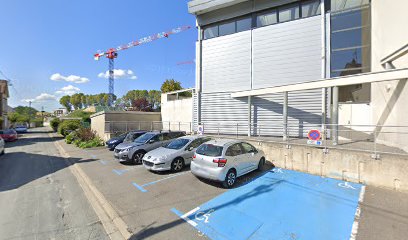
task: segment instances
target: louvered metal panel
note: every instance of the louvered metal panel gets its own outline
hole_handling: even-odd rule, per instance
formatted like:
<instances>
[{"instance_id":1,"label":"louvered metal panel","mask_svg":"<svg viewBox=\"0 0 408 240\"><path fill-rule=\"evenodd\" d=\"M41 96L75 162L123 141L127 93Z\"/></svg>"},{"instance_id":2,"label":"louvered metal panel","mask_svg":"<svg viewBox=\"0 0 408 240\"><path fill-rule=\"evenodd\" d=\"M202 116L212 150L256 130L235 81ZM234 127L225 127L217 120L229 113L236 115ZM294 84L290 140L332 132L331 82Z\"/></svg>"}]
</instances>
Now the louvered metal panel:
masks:
<instances>
[{"instance_id":1,"label":"louvered metal panel","mask_svg":"<svg viewBox=\"0 0 408 240\"><path fill-rule=\"evenodd\" d=\"M251 31L247 31L238 33L206 40L202 42L202 92L206 93L226 91L234 91L249 90L251 86Z\"/></svg>"},{"instance_id":2,"label":"louvered metal panel","mask_svg":"<svg viewBox=\"0 0 408 240\"><path fill-rule=\"evenodd\" d=\"M234 134L245 135L248 133L248 100L246 97L242 98L231 98L229 93L202 93L202 121L206 133ZM305 91L294 92L288 93L288 120L289 136L296 137L302 136L306 137L308 130L321 127L321 111L321 89ZM252 98L251 119L251 134L265 136L283 136L283 94L269 94L271 95L260 96Z\"/></svg>"},{"instance_id":3,"label":"louvered metal panel","mask_svg":"<svg viewBox=\"0 0 408 240\"><path fill-rule=\"evenodd\" d=\"M252 56L253 58L252 64L253 89L269 87L319 79L321 78L321 53L322 49L321 38L321 15L312 17L264 27L253 30Z\"/></svg>"},{"instance_id":4,"label":"louvered metal panel","mask_svg":"<svg viewBox=\"0 0 408 240\"><path fill-rule=\"evenodd\" d=\"M193 110L192 108L193 113L192 126L192 130L193 132L196 131L198 124L198 93L194 93L193 96Z\"/></svg>"}]
</instances>

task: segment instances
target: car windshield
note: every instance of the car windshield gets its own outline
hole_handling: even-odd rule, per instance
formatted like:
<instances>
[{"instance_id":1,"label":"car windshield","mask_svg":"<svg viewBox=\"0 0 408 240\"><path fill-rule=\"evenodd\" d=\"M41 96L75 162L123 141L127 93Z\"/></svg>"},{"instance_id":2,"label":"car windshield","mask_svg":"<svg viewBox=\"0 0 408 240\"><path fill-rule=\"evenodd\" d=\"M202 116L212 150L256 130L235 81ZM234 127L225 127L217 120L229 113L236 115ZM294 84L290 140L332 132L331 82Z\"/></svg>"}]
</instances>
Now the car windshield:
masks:
<instances>
[{"instance_id":1,"label":"car windshield","mask_svg":"<svg viewBox=\"0 0 408 240\"><path fill-rule=\"evenodd\" d=\"M139 143L145 143L157 134L149 133L145 133L147 134L144 134L135 139L134 142Z\"/></svg>"},{"instance_id":2,"label":"car windshield","mask_svg":"<svg viewBox=\"0 0 408 240\"><path fill-rule=\"evenodd\" d=\"M177 139L170 142L170 143L164 146L165 148L172 149L180 149L184 147L185 145L189 143L189 140L187 139Z\"/></svg>"},{"instance_id":3,"label":"car windshield","mask_svg":"<svg viewBox=\"0 0 408 240\"><path fill-rule=\"evenodd\" d=\"M124 139L124 142L133 142L135 140L134 135L133 133L128 133Z\"/></svg>"},{"instance_id":4,"label":"car windshield","mask_svg":"<svg viewBox=\"0 0 408 240\"><path fill-rule=\"evenodd\" d=\"M210 144L202 144L196 151L196 153L201 155L214 157L219 156L221 156L223 148L222 146L218 146Z\"/></svg>"}]
</instances>

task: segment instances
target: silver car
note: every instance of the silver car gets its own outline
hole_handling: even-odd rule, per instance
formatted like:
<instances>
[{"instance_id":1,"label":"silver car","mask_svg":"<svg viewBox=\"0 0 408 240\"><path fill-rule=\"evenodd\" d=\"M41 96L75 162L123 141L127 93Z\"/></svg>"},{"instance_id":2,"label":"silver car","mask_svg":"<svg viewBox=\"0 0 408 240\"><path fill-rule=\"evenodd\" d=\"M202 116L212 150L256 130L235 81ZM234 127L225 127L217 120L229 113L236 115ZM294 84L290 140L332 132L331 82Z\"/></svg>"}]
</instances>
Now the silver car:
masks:
<instances>
[{"instance_id":1,"label":"silver car","mask_svg":"<svg viewBox=\"0 0 408 240\"><path fill-rule=\"evenodd\" d=\"M148 132L135 139L133 142L127 143L122 143L115 147L114 153L114 157L121 162L128 162L136 164L137 163L142 163L143 156L148 152L152 150L162 146L166 144L173 139L183 136L185 136L185 133L180 131L151 131L153 132Z\"/></svg>"},{"instance_id":2,"label":"silver car","mask_svg":"<svg viewBox=\"0 0 408 240\"><path fill-rule=\"evenodd\" d=\"M226 188L231 188L236 181L236 178L255 170L261 170L265 163L264 153L248 143L235 140L224 140L213 140L203 144L197 148L197 149L190 167L193 174L199 177L222 182L222 185Z\"/></svg>"},{"instance_id":3,"label":"silver car","mask_svg":"<svg viewBox=\"0 0 408 240\"><path fill-rule=\"evenodd\" d=\"M190 165L192 158L197 147L206 142L211 140L211 138L203 136L185 136L176 139L170 142L166 145L158 148L149 152L144 156L143 160L143 164L148 170L157 171L164 171L171 170L176 172L182 170L186 165Z\"/></svg>"}]
</instances>

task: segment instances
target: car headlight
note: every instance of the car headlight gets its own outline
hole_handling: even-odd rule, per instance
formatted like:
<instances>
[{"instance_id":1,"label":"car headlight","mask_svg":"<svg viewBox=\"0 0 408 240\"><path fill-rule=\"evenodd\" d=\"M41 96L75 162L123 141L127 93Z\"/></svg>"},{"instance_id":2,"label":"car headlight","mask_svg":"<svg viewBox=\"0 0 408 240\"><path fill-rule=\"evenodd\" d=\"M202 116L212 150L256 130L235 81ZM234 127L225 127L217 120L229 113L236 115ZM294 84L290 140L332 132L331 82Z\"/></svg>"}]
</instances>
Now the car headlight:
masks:
<instances>
[{"instance_id":1,"label":"car headlight","mask_svg":"<svg viewBox=\"0 0 408 240\"><path fill-rule=\"evenodd\" d=\"M122 152L129 152L131 148L132 147L124 149L123 148Z\"/></svg>"}]
</instances>

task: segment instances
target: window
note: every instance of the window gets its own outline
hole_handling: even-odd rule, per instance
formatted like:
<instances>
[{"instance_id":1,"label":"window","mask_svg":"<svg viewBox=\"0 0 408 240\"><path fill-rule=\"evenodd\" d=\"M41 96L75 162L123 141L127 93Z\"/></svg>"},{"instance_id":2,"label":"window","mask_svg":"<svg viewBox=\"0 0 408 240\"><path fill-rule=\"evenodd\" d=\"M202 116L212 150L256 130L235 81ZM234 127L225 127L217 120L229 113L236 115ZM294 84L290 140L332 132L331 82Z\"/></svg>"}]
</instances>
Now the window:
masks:
<instances>
[{"instance_id":1,"label":"window","mask_svg":"<svg viewBox=\"0 0 408 240\"><path fill-rule=\"evenodd\" d=\"M249 30L252 28L252 18L250 17L242 19L236 21L236 32L240 32L244 31Z\"/></svg>"},{"instance_id":2,"label":"window","mask_svg":"<svg viewBox=\"0 0 408 240\"><path fill-rule=\"evenodd\" d=\"M204 39L208 39L212 38L217 37L219 36L218 27L219 26L213 26L209 27L206 27L204 30Z\"/></svg>"},{"instance_id":3,"label":"window","mask_svg":"<svg viewBox=\"0 0 408 240\"><path fill-rule=\"evenodd\" d=\"M277 12L275 9L266 13L263 13L257 16L257 27L261 27L277 23L278 21L277 16Z\"/></svg>"},{"instance_id":4,"label":"window","mask_svg":"<svg viewBox=\"0 0 408 240\"><path fill-rule=\"evenodd\" d=\"M202 139L200 138L201 139L197 139L191 142L189 146L188 145L187 149L191 147L196 148L202 144Z\"/></svg>"},{"instance_id":5,"label":"window","mask_svg":"<svg viewBox=\"0 0 408 240\"><path fill-rule=\"evenodd\" d=\"M309 17L313 16L318 15L321 13L320 2L319 0L314 0L310 1L302 2L301 5L302 18Z\"/></svg>"},{"instance_id":6,"label":"window","mask_svg":"<svg viewBox=\"0 0 408 240\"><path fill-rule=\"evenodd\" d=\"M219 36L222 36L234 33L236 32L235 26L235 22L230 22L228 23L220 24L219 27Z\"/></svg>"},{"instance_id":7,"label":"window","mask_svg":"<svg viewBox=\"0 0 408 240\"><path fill-rule=\"evenodd\" d=\"M349 9L359 7L364 5L368 5L370 0L331 0L331 9L333 12L340 11L345 9Z\"/></svg>"},{"instance_id":8,"label":"window","mask_svg":"<svg viewBox=\"0 0 408 240\"><path fill-rule=\"evenodd\" d=\"M240 144L238 143L236 144L235 144L229 147L226 152L226 156L236 156L242 154L242 150Z\"/></svg>"},{"instance_id":9,"label":"window","mask_svg":"<svg viewBox=\"0 0 408 240\"><path fill-rule=\"evenodd\" d=\"M371 33L370 6L362 6L364 7L355 8L339 12L332 12L331 17L331 64L330 62L331 70L331 77L343 76L367 72L371 71L370 65L371 63L371 52L370 48L371 42Z\"/></svg>"},{"instance_id":10,"label":"window","mask_svg":"<svg viewBox=\"0 0 408 240\"><path fill-rule=\"evenodd\" d=\"M196 153L201 155L214 157L219 156L221 156L223 148L222 146L218 146L210 144L204 144L200 146L199 146L197 150L196 149Z\"/></svg>"},{"instance_id":11,"label":"window","mask_svg":"<svg viewBox=\"0 0 408 240\"><path fill-rule=\"evenodd\" d=\"M279 22L284 22L294 20L299 18L300 14L299 15L300 9L298 4L293 4L291 5L290 5L282 7L279 8Z\"/></svg>"},{"instance_id":12,"label":"window","mask_svg":"<svg viewBox=\"0 0 408 240\"><path fill-rule=\"evenodd\" d=\"M251 145L247 143L243 143L241 144L244 150L244 153L249 153L256 152L255 146L254 148L252 145Z\"/></svg>"}]
</instances>

